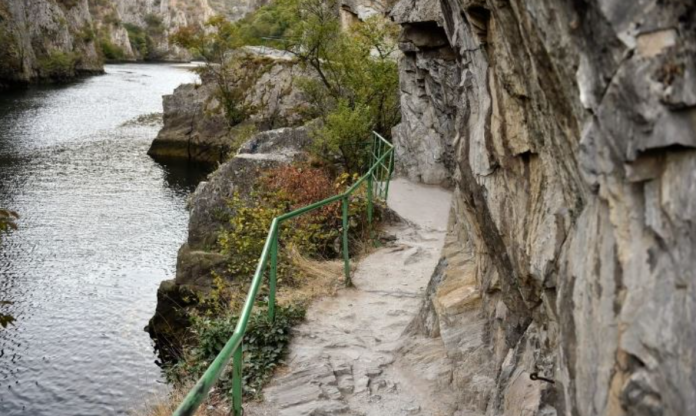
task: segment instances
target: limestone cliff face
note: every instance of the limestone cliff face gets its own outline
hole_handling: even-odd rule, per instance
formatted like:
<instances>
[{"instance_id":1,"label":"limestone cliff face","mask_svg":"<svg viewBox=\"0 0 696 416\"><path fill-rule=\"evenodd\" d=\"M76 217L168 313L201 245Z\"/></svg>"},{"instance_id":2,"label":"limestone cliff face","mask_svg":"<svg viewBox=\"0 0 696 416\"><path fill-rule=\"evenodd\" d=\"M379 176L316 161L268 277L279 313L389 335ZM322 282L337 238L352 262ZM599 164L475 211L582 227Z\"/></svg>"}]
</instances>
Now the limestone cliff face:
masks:
<instances>
[{"instance_id":1,"label":"limestone cliff face","mask_svg":"<svg viewBox=\"0 0 696 416\"><path fill-rule=\"evenodd\" d=\"M215 12L224 16L231 21L236 21L259 8L271 2L270 0L207 0L211 7Z\"/></svg>"},{"instance_id":2,"label":"limestone cliff face","mask_svg":"<svg viewBox=\"0 0 696 416\"><path fill-rule=\"evenodd\" d=\"M38 0L34 1L14 0L1 0L0 5L0 84L23 84L43 79L58 80L68 79L86 73L103 72L103 60L141 60L146 59L169 60L190 60L189 53L168 43L168 36L181 27L191 25L201 25L215 13L205 0L150 0L146 1L124 0Z\"/></svg>"},{"instance_id":3,"label":"limestone cliff face","mask_svg":"<svg viewBox=\"0 0 696 416\"><path fill-rule=\"evenodd\" d=\"M52 0L25 1L21 0L1 0L0 5L0 84L25 83L38 78L68 78L83 73L99 72L102 68L94 40L90 35L92 22L87 0L62 1Z\"/></svg>"},{"instance_id":4,"label":"limestone cliff face","mask_svg":"<svg viewBox=\"0 0 696 416\"><path fill-rule=\"evenodd\" d=\"M209 4L207 0L112 0L115 12L122 24L138 27L151 34L152 44L150 54L160 60L179 61L191 60L190 52L169 43L169 37L179 29L188 26L201 26L209 19L216 14ZM142 59L147 58L137 50L132 50L133 58Z\"/></svg>"},{"instance_id":5,"label":"limestone cliff face","mask_svg":"<svg viewBox=\"0 0 696 416\"><path fill-rule=\"evenodd\" d=\"M214 15L221 14L235 21L266 3L262 0L231 1L183 0L0 0L0 85L23 84L43 79L68 79L84 73L102 72L104 60L127 61L145 60L168 61L186 61L191 59L190 52L169 43L169 36L182 27L201 26Z\"/></svg>"},{"instance_id":6,"label":"limestone cliff face","mask_svg":"<svg viewBox=\"0 0 696 416\"><path fill-rule=\"evenodd\" d=\"M403 0L392 9L392 17L402 25L401 59L403 123L394 130L399 171L413 179L451 186L455 192L447 243L421 314L412 327L412 336L440 338L450 363L451 377L443 382L457 397L452 414L523 415L696 415L696 225L696 4L690 1L551 0ZM532 372L556 381L530 380Z\"/></svg>"}]
</instances>

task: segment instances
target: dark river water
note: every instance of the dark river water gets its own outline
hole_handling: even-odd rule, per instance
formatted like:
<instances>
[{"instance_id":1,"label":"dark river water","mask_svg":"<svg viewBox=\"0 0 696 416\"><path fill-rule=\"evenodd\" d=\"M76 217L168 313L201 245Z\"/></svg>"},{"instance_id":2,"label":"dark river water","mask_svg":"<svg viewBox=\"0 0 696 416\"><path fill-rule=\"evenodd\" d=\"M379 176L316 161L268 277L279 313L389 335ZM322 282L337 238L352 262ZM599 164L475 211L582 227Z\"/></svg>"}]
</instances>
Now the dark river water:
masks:
<instances>
[{"instance_id":1,"label":"dark river water","mask_svg":"<svg viewBox=\"0 0 696 416\"><path fill-rule=\"evenodd\" d=\"M0 205L20 213L19 230L2 238L0 250L0 300L14 302L0 309L16 318L14 325L0 331L0 416L26 415L37 416L126 414L165 390L151 342L144 328L155 309L157 284L173 276L177 249L184 239L187 221L184 201L200 178L200 173L186 168L164 167L145 154L160 125L133 121L142 115L161 112L161 96L170 92L179 84L196 80L192 73L173 65L107 65L106 75L93 77L65 86L41 87L19 92L0 93Z\"/></svg>"}]
</instances>

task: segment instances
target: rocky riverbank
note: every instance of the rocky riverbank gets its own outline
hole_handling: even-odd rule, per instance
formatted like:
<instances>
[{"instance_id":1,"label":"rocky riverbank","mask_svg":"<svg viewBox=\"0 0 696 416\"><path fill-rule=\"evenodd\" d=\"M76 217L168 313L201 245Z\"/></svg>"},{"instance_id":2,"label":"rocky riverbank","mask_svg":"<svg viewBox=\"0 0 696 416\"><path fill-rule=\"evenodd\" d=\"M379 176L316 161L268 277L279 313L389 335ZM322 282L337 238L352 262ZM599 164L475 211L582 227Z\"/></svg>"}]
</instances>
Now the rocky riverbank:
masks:
<instances>
[{"instance_id":1,"label":"rocky riverbank","mask_svg":"<svg viewBox=\"0 0 696 416\"><path fill-rule=\"evenodd\" d=\"M45 0L29 2L18 0L8 0L0 3L0 86L9 86L28 83L38 79L48 79L59 80L73 78L80 75L103 72L102 60L92 37L92 20L87 0L72 2L69 7L60 2Z\"/></svg>"},{"instance_id":2,"label":"rocky riverbank","mask_svg":"<svg viewBox=\"0 0 696 416\"><path fill-rule=\"evenodd\" d=\"M292 128L288 127L256 134L240 148L238 154L222 164L205 182L201 182L190 199L188 207L190 214L187 239L178 252L176 278L162 282L158 292L157 309L147 328L165 358L180 348L182 339L186 339L189 323L188 308L197 308L199 300L214 288L214 275L224 275L229 258L218 251L217 245L218 231L226 225L226 218L236 213L231 212L228 203L234 196L247 200L254 190L258 178L270 169L289 164L305 157L305 151L311 141L306 127Z\"/></svg>"},{"instance_id":3,"label":"rocky riverbank","mask_svg":"<svg viewBox=\"0 0 696 416\"><path fill-rule=\"evenodd\" d=\"M190 312L200 306L200 301L214 289L215 276L224 276L230 259L221 253L218 241L220 230L226 227L232 212L228 202L234 198L249 200L263 174L272 169L307 159L307 151L312 141L303 111L307 101L294 83L298 78L312 76L293 60L275 50L251 48L241 52L235 59L239 64L231 68L232 87L244 90L244 107L247 111L246 121L231 127L219 97L219 86L215 79L204 76L200 85L186 84L176 89L173 94L164 97L164 124L148 153L157 160L178 163L201 163L218 167L208 180L200 184L190 199L189 206L190 215L187 239L178 252L176 278L163 282L159 289L157 310L148 327L151 336L156 340L164 358L176 353L188 335Z\"/></svg>"}]
</instances>

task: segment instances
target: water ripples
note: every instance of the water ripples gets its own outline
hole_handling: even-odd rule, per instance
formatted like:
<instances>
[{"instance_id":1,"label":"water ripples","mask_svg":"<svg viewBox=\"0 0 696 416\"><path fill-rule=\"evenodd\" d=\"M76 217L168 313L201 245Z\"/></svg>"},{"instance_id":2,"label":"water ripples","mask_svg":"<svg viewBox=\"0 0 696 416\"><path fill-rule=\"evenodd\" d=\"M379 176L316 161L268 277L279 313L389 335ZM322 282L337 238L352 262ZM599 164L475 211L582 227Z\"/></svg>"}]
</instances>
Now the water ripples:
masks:
<instances>
[{"instance_id":1,"label":"water ripples","mask_svg":"<svg viewBox=\"0 0 696 416\"><path fill-rule=\"evenodd\" d=\"M173 275L177 248L184 238L187 220L184 200L200 177L200 172L160 166L145 154L158 126L124 123L144 114L161 111L161 97L179 84L193 80L193 75L171 65L122 65L108 67L106 76L91 78L67 87L35 89L0 97L0 205L20 212L20 230L3 239L0 255L0 299L14 302L2 310L16 317L16 325L0 332L0 415L123 415L163 387L148 336L143 329L154 310L159 282Z\"/></svg>"}]
</instances>

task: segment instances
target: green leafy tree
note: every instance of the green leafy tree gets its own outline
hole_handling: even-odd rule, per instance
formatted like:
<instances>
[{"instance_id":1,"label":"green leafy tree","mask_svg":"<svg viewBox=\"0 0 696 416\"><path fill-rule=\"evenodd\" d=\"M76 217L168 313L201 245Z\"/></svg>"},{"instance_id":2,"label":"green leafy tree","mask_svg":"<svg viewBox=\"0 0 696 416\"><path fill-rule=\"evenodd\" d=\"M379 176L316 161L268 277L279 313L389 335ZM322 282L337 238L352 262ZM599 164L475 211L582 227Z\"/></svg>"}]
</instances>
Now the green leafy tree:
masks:
<instances>
[{"instance_id":1,"label":"green leafy tree","mask_svg":"<svg viewBox=\"0 0 696 416\"><path fill-rule=\"evenodd\" d=\"M213 79L218 88L218 97L223 106L230 125L234 126L242 122L248 115L249 110L244 104L244 92L235 82L235 72L233 68L234 64L232 55L235 50L244 45L244 41L238 26L226 20L220 16L216 16L207 21L204 28L189 26L180 29L169 39L176 45L188 49L197 57L204 60L205 64L199 71L202 77Z\"/></svg>"},{"instance_id":2,"label":"green leafy tree","mask_svg":"<svg viewBox=\"0 0 696 416\"><path fill-rule=\"evenodd\" d=\"M283 48L286 44L286 40L290 33L299 21L299 16L297 12L298 0L277 0L260 8L255 12L248 15L234 24L239 28L239 32L243 37L243 42L248 45L262 45Z\"/></svg>"},{"instance_id":3,"label":"green leafy tree","mask_svg":"<svg viewBox=\"0 0 696 416\"><path fill-rule=\"evenodd\" d=\"M391 138L391 130L400 120L398 65L395 56L398 28L382 16L375 16L353 26L346 31L341 29L336 0L299 0L297 7L298 22L290 32L289 49L301 62L315 70L318 78L304 81L303 88L313 106L311 115L323 118L324 126L318 130L316 135L320 157L336 162L341 162L348 171L356 171L363 166L365 151L356 150L367 140L370 131L374 130L386 137Z\"/></svg>"},{"instance_id":4,"label":"green leafy tree","mask_svg":"<svg viewBox=\"0 0 696 416\"><path fill-rule=\"evenodd\" d=\"M370 108L363 104L351 105L345 100L340 100L338 106L325 116L324 124L315 133L317 139L314 145L314 152L326 158L331 158L333 162L341 163L348 172L356 172L360 170L367 159L367 153L370 148L363 145L365 139L370 136L374 124Z\"/></svg>"}]
</instances>

